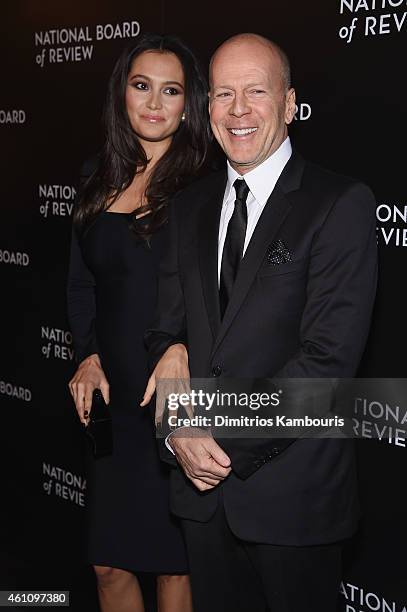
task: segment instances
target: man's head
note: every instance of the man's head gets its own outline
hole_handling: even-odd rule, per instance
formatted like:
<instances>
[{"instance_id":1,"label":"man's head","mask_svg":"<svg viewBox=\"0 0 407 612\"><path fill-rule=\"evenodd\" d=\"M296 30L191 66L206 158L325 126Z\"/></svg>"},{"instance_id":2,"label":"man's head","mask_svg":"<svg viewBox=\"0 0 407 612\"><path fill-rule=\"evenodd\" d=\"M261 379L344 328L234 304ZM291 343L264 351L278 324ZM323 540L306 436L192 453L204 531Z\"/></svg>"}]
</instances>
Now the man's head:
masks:
<instances>
[{"instance_id":1,"label":"man's head","mask_svg":"<svg viewBox=\"0 0 407 612\"><path fill-rule=\"evenodd\" d=\"M215 136L231 164L239 173L243 174L255 168L276 151L287 135L287 125L292 121L295 111L295 91L291 88L289 63L285 54L277 45L265 38L255 34L239 34L227 40L215 51L210 64L210 78L209 109L212 129Z\"/></svg>"}]
</instances>

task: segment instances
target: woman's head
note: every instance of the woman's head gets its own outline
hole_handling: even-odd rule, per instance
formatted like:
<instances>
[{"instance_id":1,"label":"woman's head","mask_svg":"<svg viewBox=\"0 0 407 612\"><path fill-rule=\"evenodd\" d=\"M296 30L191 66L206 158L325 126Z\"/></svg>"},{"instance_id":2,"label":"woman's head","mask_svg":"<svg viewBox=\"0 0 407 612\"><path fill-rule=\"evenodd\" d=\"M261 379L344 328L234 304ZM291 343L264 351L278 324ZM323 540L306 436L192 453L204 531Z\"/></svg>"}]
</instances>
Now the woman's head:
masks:
<instances>
[{"instance_id":1,"label":"woman's head","mask_svg":"<svg viewBox=\"0 0 407 612\"><path fill-rule=\"evenodd\" d=\"M173 52L152 50L140 53L132 61L128 75L125 93L125 102L128 119L132 129L142 143L144 148L148 148L148 143L161 143L169 145L181 122L185 116L184 112L185 100L185 82L182 64Z\"/></svg>"},{"instance_id":2,"label":"woman's head","mask_svg":"<svg viewBox=\"0 0 407 612\"><path fill-rule=\"evenodd\" d=\"M147 203L138 213L150 212L149 221L139 230L134 223L134 230L150 235L167 219L166 206L170 198L193 178L203 166L207 156L210 139L210 130L207 110L208 102L206 81L194 55L178 37L146 34L138 39L135 46L124 51L117 61L110 79L104 117L106 137L98 168L84 186L82 196L75 213L75 222L85 227L100 212L115 201L132 182L136 174L145 172L151 158L151 143L161 141L166 144L158 161L154 160L154 165L149 177L145 194ZM135 208L140 204L135 202Z\"/></svg>"},{"instance_id":3,"label":"woman's head","mask_svg":"<svg viewBox=\"0 0 407 612\"><path fill-rule=\"evenodd\" d=\"M198 157L206 154L206 146L202 148L202 134L207 142L209 131L207 120L207 86L196 58L178 37L152 34L144 34L138 41L135 47L125 50L117 62L110 80L105 116L108 139L116 146L118 138L122 142L136 135L142 145L150 141L168 140L169 145L173 138L199 152Z\"/></svg>"}]
</instances>

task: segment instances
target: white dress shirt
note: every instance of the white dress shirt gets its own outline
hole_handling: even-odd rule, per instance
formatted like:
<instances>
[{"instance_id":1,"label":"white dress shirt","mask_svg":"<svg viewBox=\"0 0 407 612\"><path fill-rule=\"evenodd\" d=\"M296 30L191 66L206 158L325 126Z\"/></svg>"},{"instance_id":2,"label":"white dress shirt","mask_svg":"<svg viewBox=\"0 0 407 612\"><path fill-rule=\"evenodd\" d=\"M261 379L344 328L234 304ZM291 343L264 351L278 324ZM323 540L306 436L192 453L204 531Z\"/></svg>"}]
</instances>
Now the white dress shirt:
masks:
<instances>
[{"instance_id":1,"label":"white dress shirt","mask_svg":"<svg viewBox=\"0 0 407 612\"><path fill-rule=\"evenodd\" d=\"M218 241L218 284L220 280L221 262L228 224L233 213L236 196L233 184L236 179L244 179L250 190L246 200L247 212L247 226L243 254L245 252L264 208L282 172L292 153L291 143L288 136L276 151L256 168L242 176L227 161L227 168L228 178L224 196L220 219ZM170 451L175 454L169 443L170 433L165 440L165 444Z\"/></svg>"},{"instance_id":2,"label":"white dress shirt","mask_svg":"<svg viewBox=\"0 0 407 612\"><path fill-rule=\"evenodd\" d=\"M224 196L220 219L218 243L218 282L220 281L221 261L229 222L233 213L236 196L233 184L236 179L244 179L250 190L246 200L247 212L247 226L243 254L246 250L262 212L275 186L277 181L292 153L292 149L289 137L288 136L276 151L256 168L242 176L227 161L227 168L228 178Z\"/></svg>"}]
</instances>

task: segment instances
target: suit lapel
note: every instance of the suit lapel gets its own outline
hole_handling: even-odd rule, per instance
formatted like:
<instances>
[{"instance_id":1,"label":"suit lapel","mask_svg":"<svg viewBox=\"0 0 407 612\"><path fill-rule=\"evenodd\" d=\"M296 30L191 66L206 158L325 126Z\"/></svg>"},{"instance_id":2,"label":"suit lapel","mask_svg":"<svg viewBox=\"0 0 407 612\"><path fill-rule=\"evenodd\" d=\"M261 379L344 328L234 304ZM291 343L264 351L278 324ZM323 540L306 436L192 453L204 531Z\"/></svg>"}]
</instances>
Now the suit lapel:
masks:
<instances>
[{"instance_id":1,"label":"suit lapel","mask_svg":"<svg viewBox=\"0 0 407 612\"><path fill-rule=\"evenodd\" d=\"M199 234L198 239L199 265L204 296L209 322L215 339L218 333L220 325L220 311L218 287L218 238L220 217L224 193L226 185L227 177L226 170L214 176L209 195L202 207L200 217Z\"/></svg>"},{"instance_id":2,"label":"suit lapel","mask_svg":"<svg viewBox=\"0 0 407 612\"><path fill-rule=\"evenodd\" d=\"M248 292L258 270L264 258L266 250L276 235L281 225L291 209L292 205L285 193L298 189L301 180L304 163L298 154L293 153L266 204L250 241L238 272L231 297L215 339L212 354L216 351L238 312ZM219 310L218 286L216 275L216 296Z\"/></svg>"}]
</instances>

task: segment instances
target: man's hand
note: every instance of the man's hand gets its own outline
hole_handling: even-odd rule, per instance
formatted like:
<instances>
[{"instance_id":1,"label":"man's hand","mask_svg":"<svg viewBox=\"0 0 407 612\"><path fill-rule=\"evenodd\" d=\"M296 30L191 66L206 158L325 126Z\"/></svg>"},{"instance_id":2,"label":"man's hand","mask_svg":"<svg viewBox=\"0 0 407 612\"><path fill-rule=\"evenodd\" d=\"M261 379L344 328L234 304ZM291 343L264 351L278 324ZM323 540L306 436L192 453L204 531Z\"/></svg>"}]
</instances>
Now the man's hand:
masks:
<instances>
[{"instance_id":1,"label":"man's hand","mask_svg":"<svg viewBox=\"0 0 407 612\"><path fill-rule=\"evenodd\" d=\"M73 377L69 383L69 388L75 404L78 415L82 423L86 425L88 424L92 403L92 395L95 388L100 389L106 404L109 404L109 384L102 368L99 356L96 353L89 356L82 361Z\"/></svg>"},{"instance_id":2,"label":"man's hand","mask_svg":"<svg viewBox=\"0 0 407 612\"><path fill-rule=\"evenodd\" d=\"M217 443L213 438L209 432L198 428L184 427L172 433L168 439L168 442L171 446L179 463L187 476L200 491L204 491L212 489L227 477L231 471L231 462L228 456Z\"/></svg>"},{"instance_id":3,"label":"man's hand","mask_svg":"<svg viewBox=\"0 0 407 612\"><path fill-rule=\"evenodd\" d=\"M158 362L149 380L140 406L145 407L151 400L153 395L157 390L155 419L156 425L161 423L165 408L166 397L171 393L190 393L189 383L190 375L188 364L188 354L185 345L178 343L169 347ZM192 416L188 408L186 408L187 412ZM164 382L159 384L160 380Z\"/></svg>"}]
</instances>

